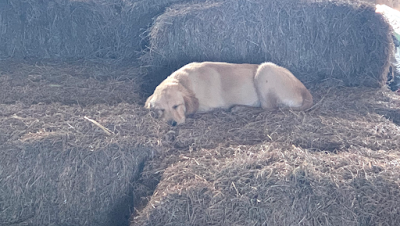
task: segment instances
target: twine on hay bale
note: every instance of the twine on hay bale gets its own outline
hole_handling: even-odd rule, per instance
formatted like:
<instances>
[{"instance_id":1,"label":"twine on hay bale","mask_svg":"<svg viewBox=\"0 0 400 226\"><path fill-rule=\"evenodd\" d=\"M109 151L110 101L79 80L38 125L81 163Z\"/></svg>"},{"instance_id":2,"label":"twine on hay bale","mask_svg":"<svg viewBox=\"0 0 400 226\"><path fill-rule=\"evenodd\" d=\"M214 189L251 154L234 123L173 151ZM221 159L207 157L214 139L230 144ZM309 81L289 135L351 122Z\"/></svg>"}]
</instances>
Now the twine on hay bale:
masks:
<instances>
[{"instance_id":1,"label":"twine on hay bale","mask_svg":"<svg viewBox=\"0 0 400 226\"><path fill-rule=\"evenodd\" d=\"M375 8L371 5L366 3L341 1L303 2L296 0L274 0L270 1L260 0L252 1L241 0L230 2L210 2L195 4L176 5L170 8L163 14L156 19L150 31L150 42L149 51L142 59L142 64L148 66L150 72L146 79L153 83L144 88L150 93L154 87L172 72L187 63L195 61L219 61L237 63L260 63L266 61L271 61L289 69L304 83L317 83L326 78L333 78L343 80L347 86L363 85L374 87L378 87L385 84L391 56L393 55L393 42L391 38L391 29L382 16L375 13Z\"/></svg>"}]
</instances>

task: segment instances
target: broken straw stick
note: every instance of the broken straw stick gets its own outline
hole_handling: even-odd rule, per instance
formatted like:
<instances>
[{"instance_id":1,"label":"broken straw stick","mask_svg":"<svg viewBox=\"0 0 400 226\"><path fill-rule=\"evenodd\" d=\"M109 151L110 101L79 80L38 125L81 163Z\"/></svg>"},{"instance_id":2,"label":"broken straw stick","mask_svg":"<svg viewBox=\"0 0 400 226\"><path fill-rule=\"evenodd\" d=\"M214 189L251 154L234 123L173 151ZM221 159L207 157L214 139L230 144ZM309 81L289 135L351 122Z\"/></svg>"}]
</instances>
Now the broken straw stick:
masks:
<instances>
[{"instance_id":1,"label":"broken straw stick","mask_svg":"<svg viewBox=\"0 0 400 226\"><path fill-rule=\"evenodd\" d=\"M101 125L101 124L94 120L89 118L86 116L84 116L84 120L85 119L91 122L100 128L109 136L111 136L113 133L114 135L114 133L105 127Z\"/></svg>"}]
</instances>

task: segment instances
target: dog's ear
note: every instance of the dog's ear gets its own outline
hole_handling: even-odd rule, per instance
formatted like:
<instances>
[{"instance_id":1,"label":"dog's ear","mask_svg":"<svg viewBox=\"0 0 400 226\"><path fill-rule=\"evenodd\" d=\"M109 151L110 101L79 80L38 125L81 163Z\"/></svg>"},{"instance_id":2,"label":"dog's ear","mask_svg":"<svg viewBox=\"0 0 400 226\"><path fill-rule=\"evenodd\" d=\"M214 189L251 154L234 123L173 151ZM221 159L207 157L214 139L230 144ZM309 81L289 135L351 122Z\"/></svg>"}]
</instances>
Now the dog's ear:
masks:
<instances>
[{"instance_id":1,"label":"dog's ear","mask_svg":"<svg viewBox=\"0 0 400 226\"><path fill-rule=\"evenodd\" d=\"M187 93L187 95L183 94L185 95L183 96L185 104L186 112L185 114L188 115L195 113L198 109L199 105L199 102L197 98L191 93Z\"/></svg>"},{"instance_id":2,"label":"dog's ear","mask_svg":"<svg viewBox=\"0 0 400 226\"><path fill-rule=\"evenodd\" d=\"M194 113L198 110L199 106L199 102L194 93L189 89L182 84L181 83L178 87L179 90L183 96L185 106L186 110L185 115L189 115Z\"/></svg>"},{"instance_id":3,"label":"dog's ear","mask_svg":"<svg viewBox=\"0 0 400 226\"><path fill-rule=\"evenodd\" d=\"M150 103L153 97L153 95L152 95L148 97L146 101L144 106L146 109L150 109L151 107L151 103Z\"/></svg>"}]
</instances>

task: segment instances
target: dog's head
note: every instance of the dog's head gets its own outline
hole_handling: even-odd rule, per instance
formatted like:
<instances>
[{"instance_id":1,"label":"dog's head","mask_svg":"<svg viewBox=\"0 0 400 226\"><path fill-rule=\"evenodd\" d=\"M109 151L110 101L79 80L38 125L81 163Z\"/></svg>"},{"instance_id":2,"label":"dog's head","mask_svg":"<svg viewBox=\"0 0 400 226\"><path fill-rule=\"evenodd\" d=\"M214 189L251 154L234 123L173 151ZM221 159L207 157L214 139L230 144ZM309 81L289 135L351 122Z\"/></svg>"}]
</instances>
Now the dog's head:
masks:
<instances>
[{"instance_id":1,"label":"dog's head","mask_svg":"<svg viewBox=\"0 0 400 226\"><path fill-rule=\"evenodd\" d=\"M157 117L167 122L171 125L175 126L184 123L187 115L191 114L197 111L198 105L198 101L194 94L177 82L172 82L170 83L161 83L156 89L153 94L147 100L145 104L145 108L152 109L155 111Z\"/></svg>"}]
</instances>

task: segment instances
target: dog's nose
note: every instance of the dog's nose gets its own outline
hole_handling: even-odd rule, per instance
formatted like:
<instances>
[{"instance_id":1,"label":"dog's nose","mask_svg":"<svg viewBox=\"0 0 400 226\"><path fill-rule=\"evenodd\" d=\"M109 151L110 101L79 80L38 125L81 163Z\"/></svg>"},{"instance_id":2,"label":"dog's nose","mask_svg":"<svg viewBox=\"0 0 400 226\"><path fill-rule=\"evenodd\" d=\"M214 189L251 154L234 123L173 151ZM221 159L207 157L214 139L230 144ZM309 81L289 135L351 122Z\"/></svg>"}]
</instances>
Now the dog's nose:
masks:
<instances>
[{"instance_id":1,"label":"dog's nose","mask_svg":"<svg viewBox=\"0 0 400 226\"><path fill-rule=\"evenodd\" d=\"M176 126L177 124L178 123L174 120L170 120L168 123L172 126Z\"/></svg>"}]
</instances>

